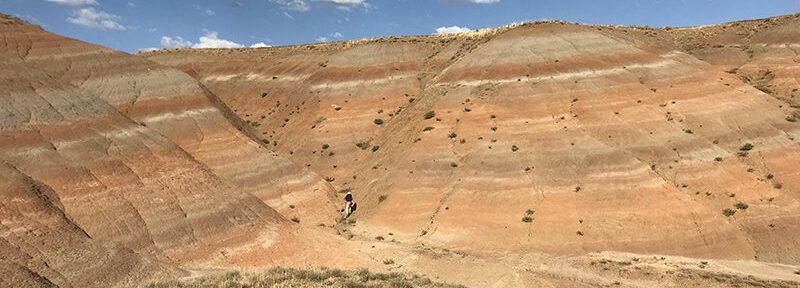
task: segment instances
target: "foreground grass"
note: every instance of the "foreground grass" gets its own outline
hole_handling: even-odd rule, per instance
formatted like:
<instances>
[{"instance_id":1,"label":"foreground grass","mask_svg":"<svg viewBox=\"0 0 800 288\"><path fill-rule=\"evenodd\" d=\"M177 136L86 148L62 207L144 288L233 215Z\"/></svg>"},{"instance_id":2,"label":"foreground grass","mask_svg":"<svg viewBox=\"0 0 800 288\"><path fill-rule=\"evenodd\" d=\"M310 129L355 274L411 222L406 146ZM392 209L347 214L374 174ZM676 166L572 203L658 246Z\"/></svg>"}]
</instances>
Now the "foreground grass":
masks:
<instances>
[{"instance_id":1,"label":"foreground grass","mask_svg":"<svg viewBox=\"0 0 800 288\"><path fill-rule=\"evenodd\" d=\"M285 287L342 287L351 288L384 287L437 287L448 288L463 287L465 286L436 283L427 278L418 276L398 273L374 273L364 269L359 270L321 269L311 270L279 267L256 273L250 273L230 272L222 274L213 275L182 281L177 280L168 282L158 283L148 285L149 288L198 288L213 287L232 288Z\"/></svg>"}]
</instances>

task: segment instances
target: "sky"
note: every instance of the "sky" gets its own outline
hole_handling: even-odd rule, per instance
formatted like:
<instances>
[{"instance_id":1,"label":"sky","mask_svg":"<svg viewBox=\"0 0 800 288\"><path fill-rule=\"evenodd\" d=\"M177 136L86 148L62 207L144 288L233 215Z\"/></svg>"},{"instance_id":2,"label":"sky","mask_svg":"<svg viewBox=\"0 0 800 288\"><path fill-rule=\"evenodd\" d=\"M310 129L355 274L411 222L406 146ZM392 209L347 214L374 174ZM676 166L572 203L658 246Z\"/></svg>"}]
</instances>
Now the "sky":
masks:
<instances>
[{"instance_id":1,"label":"sky","mask_svg":"<svg viewBox=\"0 0 800 288\"><path fill-rule=\"evenodd\" d=\"M54 33L128 52L165 48L219 48L280 46L375 37L451 33L502 26L517 22L543 20L561 20L579 23L633 25L660 27L667 26L693 26L767 17L800 12L800 0L542 0L195 0L0 0L0 13L13 15Z\"/></svg>"}]
</instances>

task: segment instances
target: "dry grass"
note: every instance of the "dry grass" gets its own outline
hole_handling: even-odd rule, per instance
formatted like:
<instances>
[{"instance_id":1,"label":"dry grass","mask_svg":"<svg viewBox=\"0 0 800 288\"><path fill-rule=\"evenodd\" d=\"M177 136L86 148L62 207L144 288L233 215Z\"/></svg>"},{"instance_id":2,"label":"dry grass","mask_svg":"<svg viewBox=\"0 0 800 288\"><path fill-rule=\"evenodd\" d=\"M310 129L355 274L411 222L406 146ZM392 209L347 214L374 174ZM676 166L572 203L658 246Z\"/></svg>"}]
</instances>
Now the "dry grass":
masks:
<instances>
[{"instance_id":1,"label":"dry grass","mask_svg":"<svg viewBox=\"0 0 800 288\"><path fill-rule=\"evenodd\" d=\"M435 283L429 279L415 275L410 275L398 273L374 273L364 269L358 270L322 269L301 269L277 267L258 273L252 273L230 272L222 274L213 275L182 281L174 281L151 284L146 287L153 288L209 288L213 287L236 288L283 287L361 287L365 288L370 287L461 287L464 286Z\"/></svg>"}]
</instances>

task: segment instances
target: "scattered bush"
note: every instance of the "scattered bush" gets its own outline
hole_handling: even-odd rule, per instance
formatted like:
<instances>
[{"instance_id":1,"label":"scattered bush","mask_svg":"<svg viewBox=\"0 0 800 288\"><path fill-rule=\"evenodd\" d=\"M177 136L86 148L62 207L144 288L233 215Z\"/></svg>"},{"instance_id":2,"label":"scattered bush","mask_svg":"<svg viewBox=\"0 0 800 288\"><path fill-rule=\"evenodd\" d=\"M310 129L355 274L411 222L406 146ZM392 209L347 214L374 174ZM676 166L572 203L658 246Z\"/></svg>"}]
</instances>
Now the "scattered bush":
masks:
<instances>
[{"instance_id":1,"label":"scattered bush","mask_svg":"<svg viewBox=\"0 0 800 288\"><path fill-rule=\"evenodd\" d=\"M382 236L376 236L375 239L379 241L383 241L385 238Z\"/></svg>"},{"instance_id":2,"label":"scattered bush","mask_svg":"<svg viewBox=\"0 0 800 288\"><path fill-rule=\"evenodd\" d=\"M262 98L267 96L269 94L266 92L262 92L261 95Z\"/></svg>"},{"instance_id":3,"label":"scattered bush","mask_svg":"<svg viewBox=\"0 0 800 288\"><path fill-rule=\"evenodd\" d=\"M720 162L724 159L721 157L716 157L714 160L718 162Z\"/></svg>"},{"instance_id":4,"label":"scattered bush","mask_svg":"<svg viewBox=\"0 0 800 288\"><path fill-rule=\"evenodd\" d=\"M330 147L329 144L322 144L321 148L324 150L329 148Z\"/></svg>"},{"instance_id":5,"label":"scattered bush","mask_svg":"<svg viewBox=\"0 0 800 288\"><path fill-rule=\"evenodd\" d=\"M766 179L773 179L774 177L774 175L772 174L767 174L766 177Z\"/></svg>"},{"instance_id":6,"label":"scattered bush","mask_svg":"<svg viewBox=\"0 0 800 288\"><path fill-rule=\"evenodd\" d=\"M299 218L295 216L296 217L292 217L291 220L292 221L296 223L300 223L300 219Z\"/></svg>"},{"instance_id":7,"label":"scattered bush","mask_svg":"<svg viewBox=\"0 0 800 288\"><path fill-rule=\"evenodd\" d=\"M291 209L294 209L295 207L295 205L289 205L290 210Z\"/></svg>"},{"instance_id":8,"label":"scattered bush","mask_svg":"<svg viewBox=\"0 0 800 288\"><path fill-rule=\"evenodd\" d=\"M448 134L448 137L452 139L457 137L457 134L454 132L450 132L452 133Z\"/></svg>"},{"instance_id":9,"label":"scattered bush","mask_svg":"<svg viewBox=\"0 0 800 288\"><path fill-rule=\"evenodd\" d=\"M511 145L513 146L511 148L512 152L514 152L518 151L519 148L515 145Z\"/></svg>"},{"instance_id":10,"label":"scattered bush","mask_svg":"<svg viewBox=\"0 0 800 288\"><path fill-rule=\"evenodd\" d=\"M733 216L736 212L737 211L729 208L725 208L724 210L723 208L722 214L727 217L730 217Z\"/></svg>"},{"instance_id":11,"label":"scattered bush","mask_svg":"<svg viewBox=\"0 0 800 288\"><path fill-rule=\"evenodd\" d=\"M373 151L371 152L375 152L379 150L380 148L380 146L378 145L374 145L371 150Z\"/></svg>"},{"instance_id":12,"label":"scattered bush","mask_svg":"<svg viewBox=\"0 0 800 288\"><path fill-rule=\"evenodd\" d=\"M496 128L498 127L494 126L490 128L492 131L496 131L498 129Z\"/></svg>"},{"instance_id":13,"label":"scattered bush","mask_svg":"<svg viewBox=\"0 0 800 288\"><path fill-rule=\"evenodd\" d=\"M433 111L428 111L426 114L425 112L424 119L430 119L435 117L436 115L437 114Z\"/></svg>"},{"instance_id":14,"label":"scattered bush","mask_svg":"<svg viewBox=\"0 0 800 288\"><path fill-rule=\"evenodd\" d=\"M533 222L533 218L529 216L525 216L522 218L522 222L526 223L530 223Z\"/></svg>"},{"instance_id":15,"label":"scattered bush","mask_svg":"<svg viewBox=\"0 0 800 288\"><path fill-rule=\"evenodd\" d=\"M378 202L380 203L386 200L389 197L386 195L380 195L378 198Z\"/></svg>"},{"instance_id":16,"label":"scattered bush","mask_svg":"<svg viewBox=\"0 0 800 288\"><path fill-rule=\"evenodd\" d=\"M741 147L740 148L741 151L749 151L753 149L754 147L755 146L750 143L747 143L745 144Z\"/></svg>"},{"instance_id":17,"label":"scattered bush","mask_svg":"<svg viewBox=\"0 0 800 288\"><path fill-rule=\"evenodd\" d=\"M741 202L739 202L735 204L735 208L742 210L744 210L748 208L749 206L748 204Z\"/></svg>"},{"instance_id":18,"label":"scattered bush","mask_svg":"<svg viewBox=\"0 0 800 288\"><path fill-rule=\"evenodd\" d=\"M379 118L375 118L373 122L377 125L382 125L384 122L385 121Z\"/></svg>"},{"instance_id":19,"label":"scattered bush","mask_svg":"<svg viewBox=\"0 0 800 288\"><path fill-rule=\"evenodd\" d=\"M347 193L352 191L352 188L347 187L347 188L340 189L338 192L339 193Z\"/></svg>"},{"instance_id":20,"label":"scattered bush","mask_svg":"<svg viewBox=\"0 0 800 288\"><path fill-rule=\"evenodd\" d=\"M395 263L392 259L385 259L384 261L383 259L383 264L387 265L391 265Z\"/></svg>"},{"instance_id":21,"label":"scattered bush","mask_svg":"<svg viewBox=\"0 0 800 288\"><path fill-rule=\"evenodd\" d=\"M495 119L496 117L496 115L490 115L490 119Z\"/></svg>"},{"instance_id":22,"label":"scattered bush","mask_svg":"<svg viewBox=\"0 0 800 288\"><path fill-rule=\"evenodd\" d=\"M780 189L782 188L782 184L777 182L773 184L773 187L776 189Z\"/></svg>"},{"instance_id":23,"label":"scattered bush","mask_svg":"<svg viewBox=\"0 0 800 288\"><path fill-rule=\"evenodd\" d=\"M456 162L452 162L451 161L450 166L454 168L457 167L458 167L458 164Z\"/></svg>"},{"instance_id":24,"label":"scattered bush","mask_svg":"<svg viewBox=\"0 0 800 288\"><path fill-rule=\"evenodd\" d=\"M535 211L531 209L527 209L526 211L526 215L531 215L535 213Z\"/></svg>"},{"instance_id":25,"label":"scattered bush","mask_svg":"<svg viewBox=\"0 0 800 288\"><path fill-rule=\"evenodd\" d=\"M794 115L790 115L786 117L785 120L789 122L797 122L797 117L793 116Z\"/></svg>"},{"instance_id":26,"label":"scattered bush","mask_svg":"<svg viewBox=\"0 0 800 288\"><path fill-rule=\"evenodd\" d=\"M355 144L357 147L363 150L364 150L370 147L370 146L369 142L363 141Z\"/></svg>"},{"instance_id":27,"label":"scattered bush","mask_svg":"<svg viewBox=\"0 0 800 288\"><path fill-rule=\"evenodd\" d=\"M420 236L424 236L429 232L426 230L422 230L420 234Z\"/></svg>"},{"instance_id":28,"label":"scattered bush","mask_svg":"<svg viewBox=\"0 0 800 288\"><path fill-rule=\"evenodd\" d=\"M576 235L580 236L584 236L584 233L581 231L576 231Z\"/></svg>"},{"instance_id":29,"label":"scattered bush","mask_svg":"<svg viewBox=\"0 0 800 288\"><path fill-rule=\"evenodd\" d=\"M430 126L426 126L428 127L423 128L423 131L430 131L434 129L434 127Z\"/></svg>"},{"instance_id":30,"label":"scattered bush","mask_svg":"<svg viewBox=\"0 0 800 288\"><path fill-rule=\"evenodd\" d=\"M329 176L325 176L327 177L324 177L324 180L327 182L332 182L336 179L334 178Z\"/></svg>"}]
</instances>

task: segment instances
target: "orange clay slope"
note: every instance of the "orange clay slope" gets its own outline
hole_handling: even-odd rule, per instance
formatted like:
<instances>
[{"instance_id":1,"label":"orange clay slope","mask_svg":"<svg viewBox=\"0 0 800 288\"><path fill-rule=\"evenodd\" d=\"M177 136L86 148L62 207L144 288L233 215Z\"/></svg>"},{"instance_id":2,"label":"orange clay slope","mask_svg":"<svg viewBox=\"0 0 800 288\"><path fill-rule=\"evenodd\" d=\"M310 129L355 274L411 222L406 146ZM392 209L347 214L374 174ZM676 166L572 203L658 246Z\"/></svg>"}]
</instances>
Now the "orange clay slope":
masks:
<instances>
[{"instance_id":1,"label":"orange clay slope","mask_svg":"<svg viewBox=\"0 0 800 288\"><path fill-rule=\"evenodd\" d=\"M607 250L727 259L747 259L790 264L800 264L800 124L797 106L799 25L798 14L774 18L694 28L663 28L595 26L555 22L530 23L447 36L398 37L261 49L181 49L141 53L149 60L184 71L201 82L253 128L259 138L280 155L323 175L338 189L351 188L360 202L355 233L378 235L392 233L397 240L474 253L520 253L541 252L570 255ZM521 221L528 209L534 210L531 224ZM767 68L773 76L757 78Z\"/></svg>"},{"instance_id":2,"label":"orange clay slope","mask_svg":"<svg viewBox=\"0 0 800 288\"><path fill-rule=\"evenodd\" d=\"M342 240L305 228L321 223L334 224L338 216L332 188L318 174L275 154L254 139L248 128L195 80L185 74L132 55L54 35L9 16L0 16L0 122L0 279L0 286L131 287L148 281L188 275L186 269L275 265L287 261L317 265L355 265L363 260L332 249ZM302 214L302 225L287 220Z\"/></svg>"}]
</instances>

